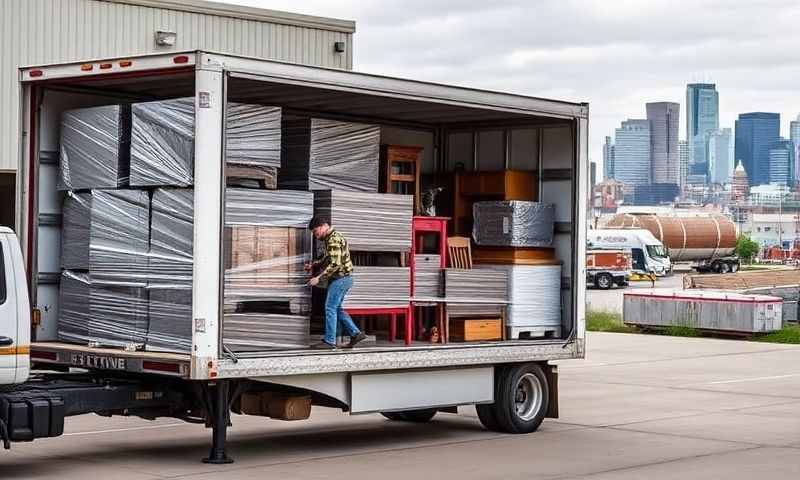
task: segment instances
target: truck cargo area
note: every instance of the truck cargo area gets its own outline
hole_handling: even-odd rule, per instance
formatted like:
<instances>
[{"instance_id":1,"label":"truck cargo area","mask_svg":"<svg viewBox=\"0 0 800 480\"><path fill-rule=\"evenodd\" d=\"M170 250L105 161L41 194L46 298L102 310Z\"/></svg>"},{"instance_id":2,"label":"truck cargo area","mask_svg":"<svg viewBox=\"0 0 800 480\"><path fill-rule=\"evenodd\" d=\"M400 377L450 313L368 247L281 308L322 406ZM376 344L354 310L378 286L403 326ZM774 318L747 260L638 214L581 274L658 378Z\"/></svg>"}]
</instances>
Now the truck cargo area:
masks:
<instances>
[{"instance_id":1,"label":"truck cargo area","mask_svg":"<svg viewBox=\"0 0 800 480\"><path fill-rule=\"evenodd\" d=\"M42 313L34 331L32 361L183 376L198 379L367 370L377 368L474 365L491 356L497 360L565 358L583 354L583 276L578 263L585 240L581 232L583 209L579 173L584 161L588 106L340 71L197 52L84 64L23 69L28 148L22 239L30 273L32 302ZM64 113L91 107L177 100L195 99L193 152L186 183L154 182L152 187L124 187L145 192L151 226L160 214L188 219L189 228L176 243L189 245L189 254L178 267L166 263L165 276L182 270L180 282L171 277L166 286L135 275L114 288L100 324L142 307L146 324L142 342L65 340L58 321L71 306L63 284L85 273L63 268L65 200L89 191L59 186ZM371 338L356 349L319 352L306 348L322 334L318 293L308 293L300 266L312 256L311 238L305 227L309 213L323 210L348 233L355 264L355 286L345 307ZM461 273L443 251L444 239L417 232L396 230L384 220L405 209L421 210L426 191L440 189L436 215L420 223L445 218L440 236L473 238L473 224L497 214L478 212L477 203L497 202L508 208L498 241L510 239L508 221L516 222L515 200L552 204L552 244L547 248L471 245L472 268ZM299 179L286 162L317 137L358 125L357 143L369 134L389 172L365 172L359 161L327 170L306 165ZM232 163L231 156L248 157L247 144L234 154L232 145L251 133L231 123L233 104L279 109L279 168L260 169ZM416 173L386 159L393 154L416 152ZM375 194L340 190L341 183L374 182ZM500 277L509 289L492 294L487 283ZM261 211L290 211L285 218L261 217ZM376 204L377 189L399 199ZM268 238L269 261L255 257ZM141 281L145 299L129 293ZM176 334L171 323L178 316L184 323ZM149 239L152 252L156 230L152 225ZM121 269L134 272L138 266L121 264ZM168 123L169 111L155 112ZM346 136L339 148L350 148ZM99 322L93 312L88 323Z\"/></svg>"}]
</instances>

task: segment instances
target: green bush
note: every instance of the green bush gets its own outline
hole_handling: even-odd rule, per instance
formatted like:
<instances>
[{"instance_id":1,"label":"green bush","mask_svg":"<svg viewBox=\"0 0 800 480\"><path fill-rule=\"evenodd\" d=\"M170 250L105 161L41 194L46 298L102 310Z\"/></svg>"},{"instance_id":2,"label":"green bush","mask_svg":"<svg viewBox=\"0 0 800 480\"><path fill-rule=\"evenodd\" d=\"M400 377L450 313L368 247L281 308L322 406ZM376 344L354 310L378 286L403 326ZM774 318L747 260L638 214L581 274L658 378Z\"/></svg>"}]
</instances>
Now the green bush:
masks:
<instances>
[{"instance_id":1,"label":"green bush","mask_svg":"<svg viewBox=\"0 0 800 480\"><path fill-rule=\"evenodd\" d=\"M632 333L636 332L636 327L627 326L623 324L621 315L617 313L607 311L591 310L587 310L586 315L586 330L592 331L622 333Z\"/></svg>"},{"instance_id":2,"label":"green bush","mask_svg":"<svg viewBox=\"0 0 800 480\"><path fill-rule=\"evenodd\" d=\"M740 259L749 263L758 252L760 248L759 244L748 237L744 235L739 235L736 242L735 253Z\"/></svg>"}]
</instances>

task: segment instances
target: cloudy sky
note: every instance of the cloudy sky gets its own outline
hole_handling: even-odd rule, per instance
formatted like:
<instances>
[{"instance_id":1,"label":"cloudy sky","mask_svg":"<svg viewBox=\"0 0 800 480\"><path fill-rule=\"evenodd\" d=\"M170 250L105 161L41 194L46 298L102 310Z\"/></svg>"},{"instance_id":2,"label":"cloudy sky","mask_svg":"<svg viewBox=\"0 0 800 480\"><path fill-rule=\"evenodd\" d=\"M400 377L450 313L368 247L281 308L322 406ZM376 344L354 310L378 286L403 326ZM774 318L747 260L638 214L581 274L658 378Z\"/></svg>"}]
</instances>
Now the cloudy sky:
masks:
<instances>
[{"instance_id":1,"label":"cloudy sky","mask_svg":"<svg viewBox=\"0 0 800 480\"><path fill-rule=\"evenodd\" d=\"M788 124L800 111L800 0L434 0L222 0L231 3L355 20L354 69L361 71L590 103L590 159L602 163L602 142L625 118L644 118L646 101L673 101L681 103L681 138L685 137L685 84L700 81L716 83L720 93L721 127L732 127L738 113L754 111L780 112L783 136L788 136Z\"/></svg>"}]
</instances>

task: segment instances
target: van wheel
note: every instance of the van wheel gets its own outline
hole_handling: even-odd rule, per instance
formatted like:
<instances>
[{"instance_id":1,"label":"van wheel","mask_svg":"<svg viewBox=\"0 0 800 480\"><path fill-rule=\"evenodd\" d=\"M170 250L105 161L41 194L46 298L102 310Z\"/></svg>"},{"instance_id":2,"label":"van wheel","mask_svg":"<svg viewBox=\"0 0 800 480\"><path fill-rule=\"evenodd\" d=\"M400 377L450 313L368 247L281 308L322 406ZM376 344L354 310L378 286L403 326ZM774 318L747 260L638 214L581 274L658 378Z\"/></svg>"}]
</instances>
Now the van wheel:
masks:
<instances>
[{"instance_id":1,"label":"van wheel","mask_svg":"<svg viewBox=\"0 0 800 480\"><path fill-rule=\"evenodd\" d=\"M425 423L431 420L436 415L437 411L436 409L423 409L419 410L413 410L397 412L381 412L381 415L390 420L397 421L402 421L416 423Z\"/></svg>"},{"instance_id":2,"label":"van wheel","mask_svg":"<svg viewBox=\"0 0 800 480\"><path fill-rule=\"evenodd\" d=\"M538 364L530 363L510 367L496 376L496 394L495 401L491 406L497 423L498 431L515 434L530 433L536 431L542 422L549 407L549 387L545 374Z\"/></svg>"},{"instance_id":3,"label":"van wheel","mask_svg":"<svg viewBox=\"0 0 800 480\"><path fill-rule=\"evenodd\" d=\"M610 274L602 273L595 276L595 286L600 289L605 290L609 289L613 284L613 279Z\"/></svg>"}]
</instances>

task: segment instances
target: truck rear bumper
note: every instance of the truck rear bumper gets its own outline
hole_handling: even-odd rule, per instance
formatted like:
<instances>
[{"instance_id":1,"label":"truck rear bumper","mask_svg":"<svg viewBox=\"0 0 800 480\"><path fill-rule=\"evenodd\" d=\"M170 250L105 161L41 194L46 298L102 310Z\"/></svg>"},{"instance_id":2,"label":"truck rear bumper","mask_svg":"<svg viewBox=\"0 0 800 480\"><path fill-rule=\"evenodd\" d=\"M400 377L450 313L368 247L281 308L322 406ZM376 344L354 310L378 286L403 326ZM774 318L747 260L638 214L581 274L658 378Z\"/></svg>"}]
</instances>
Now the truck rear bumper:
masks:
<instances>
[{"instance_id":1,"label":"truck rear bumper","mask_svg":"<svg viewBox=\"0 0 800 480\"><path fill-rule=\"evenodd\" d=\"M183 354L136 351L129 351L107 348L101 348L57 342L34 342L31 346L31 363L58 366L80 368L92 370L120 371L161 375L189 379L191 355Z\"/></svg>"}]
</instances>

